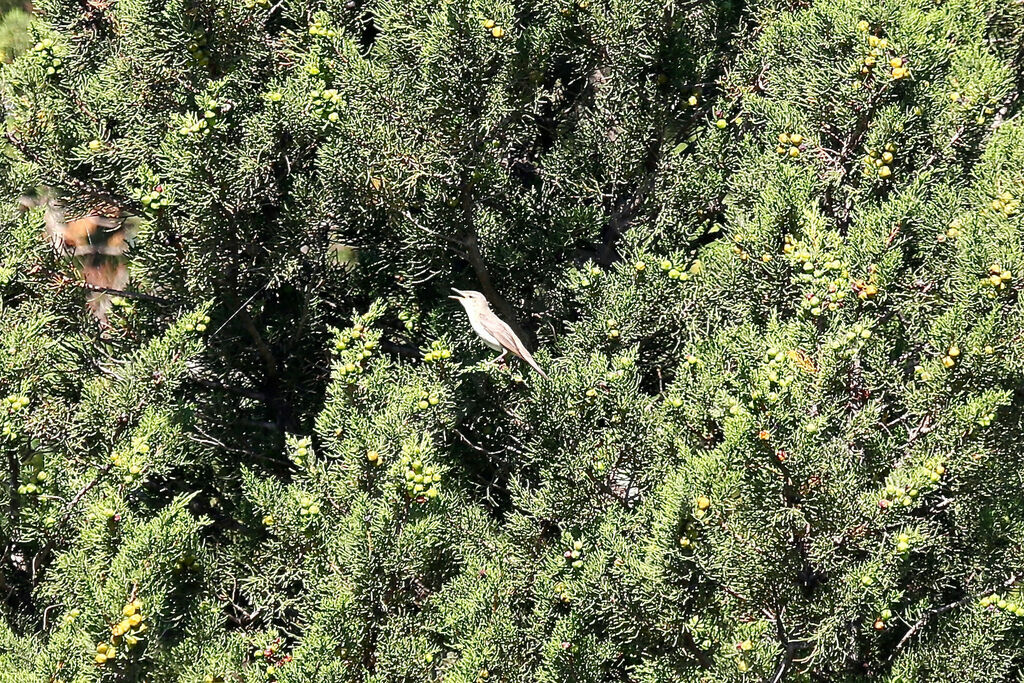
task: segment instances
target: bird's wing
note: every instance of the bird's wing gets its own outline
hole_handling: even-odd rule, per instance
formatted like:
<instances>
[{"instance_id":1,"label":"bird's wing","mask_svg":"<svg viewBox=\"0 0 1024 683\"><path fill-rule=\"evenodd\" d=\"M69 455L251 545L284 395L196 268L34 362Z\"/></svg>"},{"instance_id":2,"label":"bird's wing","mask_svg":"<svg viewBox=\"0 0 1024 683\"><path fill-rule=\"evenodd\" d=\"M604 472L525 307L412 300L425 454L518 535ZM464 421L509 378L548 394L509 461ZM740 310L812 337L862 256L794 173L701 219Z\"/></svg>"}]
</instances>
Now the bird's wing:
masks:
<instances>
[{"instance_id":1,"label":"bird's wing","mask_svg":"<svg viewBox=\"0 0 1024 683\"><path fill-rule=\"evenodd\" d=\"M499 342L506 349L526 362L545 379L550 379L540 367L526 348L507 323L494 316L496 323L493 329L488 329Z\"/></svg>"}]
</instances>

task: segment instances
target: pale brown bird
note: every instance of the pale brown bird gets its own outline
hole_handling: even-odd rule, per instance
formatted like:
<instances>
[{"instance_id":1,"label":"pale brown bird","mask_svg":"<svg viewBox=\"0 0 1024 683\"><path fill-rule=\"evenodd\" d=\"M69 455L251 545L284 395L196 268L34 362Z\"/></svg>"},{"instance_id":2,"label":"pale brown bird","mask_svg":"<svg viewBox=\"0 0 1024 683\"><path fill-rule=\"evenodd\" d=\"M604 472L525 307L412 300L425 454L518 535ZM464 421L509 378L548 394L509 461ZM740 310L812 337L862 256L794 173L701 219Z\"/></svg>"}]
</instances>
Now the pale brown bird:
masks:
<instances>
[{"instance_id":1,"label":"pale brown bird","mask_svg":"<svg viewBox=\"0 0 1024 683\"><path fill-rule=\"evenodd\" d=\"M494 362L501 362L509 352L524 361L543 377L548 380L546 373L541 369L527 349L508 324L503 321L492 311L488 302L482 293L470 290L465 291L452 288L456 295L448 297L458 301L463 305L473 329L486 345L493 350L503 352Z\"/></svg>"}]
</instances>

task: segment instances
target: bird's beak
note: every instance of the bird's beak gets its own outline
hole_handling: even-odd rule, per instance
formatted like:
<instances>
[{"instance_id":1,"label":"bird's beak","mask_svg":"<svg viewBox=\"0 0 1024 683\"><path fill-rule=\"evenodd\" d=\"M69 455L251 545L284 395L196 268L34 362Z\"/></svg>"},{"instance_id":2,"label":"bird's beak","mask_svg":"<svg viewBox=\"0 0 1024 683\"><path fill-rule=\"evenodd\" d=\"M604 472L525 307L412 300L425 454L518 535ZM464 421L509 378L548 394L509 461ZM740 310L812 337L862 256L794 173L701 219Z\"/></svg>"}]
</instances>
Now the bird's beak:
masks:
<instances>
[{"instance_id":1,"label":"bird's beak","mask_svg":"<svg viewBox=\"0 0 1024 683\"><path fill-rule=\"evenodd\" d=\"M451 290L457 294L457 296L450 296L447 298L458 300L460 300L466 296L463 292L457 289L453 288Z\"/></svg>"}]
</instances>

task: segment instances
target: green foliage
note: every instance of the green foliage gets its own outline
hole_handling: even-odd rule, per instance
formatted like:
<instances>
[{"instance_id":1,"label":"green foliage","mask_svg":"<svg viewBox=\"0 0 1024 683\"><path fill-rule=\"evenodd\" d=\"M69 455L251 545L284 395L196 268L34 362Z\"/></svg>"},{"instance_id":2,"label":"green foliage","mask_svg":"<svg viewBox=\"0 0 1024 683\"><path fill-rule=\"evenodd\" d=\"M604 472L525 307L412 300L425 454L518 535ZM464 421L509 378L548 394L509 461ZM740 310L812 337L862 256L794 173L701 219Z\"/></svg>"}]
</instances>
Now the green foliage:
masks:
<instances>
[{"instance_id":1,"label":"green foliage","mask_svg":"<svg viewBox=\"0 0 1024 683\"><path fill-rule=\"evenodd\" d=\"M4 606L0 629L0 681L152 681L324 683L339 681L1018 681L1024 668L1024 497L1024 345L1024 134L1019 97L1024 84L1024 7L1004 0L780 2L553 1L95 2L41 0L31 46L0 77L12 150L1 167L10 202L0 232L0 451L10 485L0 495ZM115 209L136 217L127 236L130 285L112 295L106 322L91 318L80 260L50 246L45 206L15 211L14 198L38 186L52 187L70 216ZM518 361L496 366L447 292L450 286L480 290L532 349L550 381Z\"/></svg>"},{"instance_id":2,"label":"green foliage","mask_svg":"<svg viewBox=\"0 0 1024 683\"><path fill-rule=\"evenodd\" d=\"M13 7L3 13L2 20L0 24L0 58L5 62L9 62L30 47L31 43L28 31L31 20L31 15L19 7Z\"/></svg>"}]
</instances>

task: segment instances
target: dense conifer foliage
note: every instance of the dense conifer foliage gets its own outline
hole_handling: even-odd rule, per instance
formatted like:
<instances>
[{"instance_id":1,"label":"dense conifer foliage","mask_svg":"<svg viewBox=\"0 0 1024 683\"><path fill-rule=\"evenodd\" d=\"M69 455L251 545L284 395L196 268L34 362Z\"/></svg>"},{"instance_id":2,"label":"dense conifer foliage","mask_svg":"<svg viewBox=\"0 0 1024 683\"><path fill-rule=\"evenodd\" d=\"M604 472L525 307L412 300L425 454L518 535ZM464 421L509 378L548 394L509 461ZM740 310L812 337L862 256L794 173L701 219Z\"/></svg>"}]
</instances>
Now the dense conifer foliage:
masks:
<instances>
[{"instance_id":1,"label":"dense conifer foliage","mask_svg":"<svg viewBox=\"0 0 1024 683\"><path fill-rule=\"evenodd\" d=\"M448 0L40 0L29 50L0 72L9 153L1 167L5 197L0 242L0 460L8 483L0 493L0 679L3 683L458 681L1019 681L1024 669L1024 306L1024 117L1024 5L1010 0L524 0L519 2ZM515 359L496 365L449 291L478 289L532 350L548 381Z\"/></svg>"}]
</instances>

